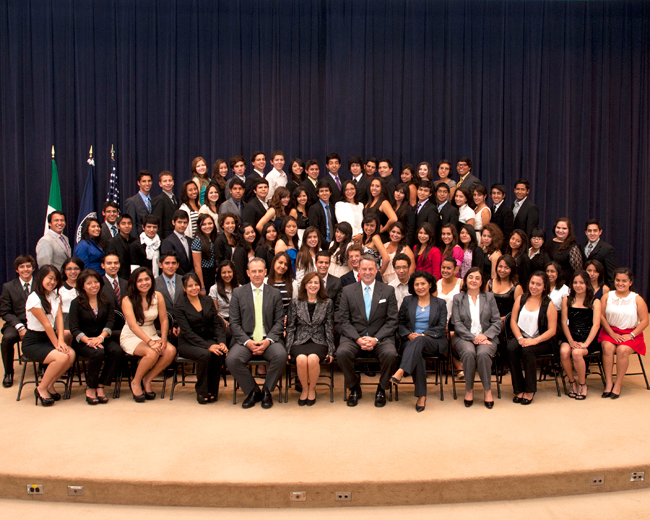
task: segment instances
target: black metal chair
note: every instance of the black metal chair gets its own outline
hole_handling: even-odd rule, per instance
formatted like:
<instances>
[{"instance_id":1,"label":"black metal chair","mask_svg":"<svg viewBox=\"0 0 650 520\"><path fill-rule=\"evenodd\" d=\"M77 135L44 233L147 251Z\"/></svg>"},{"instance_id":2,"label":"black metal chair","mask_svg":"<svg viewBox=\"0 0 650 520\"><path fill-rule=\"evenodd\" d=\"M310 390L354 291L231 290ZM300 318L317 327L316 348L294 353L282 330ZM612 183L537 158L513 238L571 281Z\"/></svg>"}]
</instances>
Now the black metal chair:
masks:
<instances>
[{"instance_id":1,"label":"black metal chair","mask_svg":"<svg viewBox=\"0 0 650 520\"><path fill-rule=\"evenodd\" d=\"M602 362L602 352L600 348L588 354L583 357L586 367L585 381L588 376L592 374L598 374L600 377L604 388L606 384ZM568 376L564 370L561 370L561 374L562 384L565 395L568 395L568 391L566 383L566 379ZM592 370L590 367L594 365L594 363L598 370Z\"/></svg>"},{"instance_id":2,"label":"black metal chair","mask_svg":"<svg viewBox=\"0 0 650 520\"><path fill-rule=\"evenodd\" d=\"M641 372L636 372L632 373L628 372L625 375L625 377L632 376L638 376L642 375L644 378L647 390L650 390L650 384L648 383L648 379L644 366L642 359L642 357L640 353L636 353L638 357L639 365L640 363ZM614 374L614 379L616 376L616 374Z\"/></svg>"},{"instance_id":3,"label":"black metal chair","mask_svg":"<svg viewBox=\"0 0 650 520\"><path fill-rule=\"evenodd\" d=\"M21 353L20 353L19 358L23 368L18 390L17 401L20 401L22 390L25 385L30 384L35 384L36 387L39 384L41 375L41 369L37 365L37 361L31 360ZM71 367L64 375L65 379L58 379L55 383L65 384L64 385L63 399L69 399L70 395L70 388L72 384L72 379L73 371ZM30 363L33 369L34 379L25 381L25 378L27 369Z\"/></svg>"},{"instance_id":4,"label":"black metal chair","mask_svg":"<svg viewBox=\"0 0 650 520\"><path fill-rule=\"evenodd\" d=\"M246 364L251 370L253 373L254 368L260 366L268 366L269 362L261 356L253 356ZM279 393L279 403L283 403L282 394L282 378L281 374L278 378L277 386ZM234 377L233 398L233 405L237 404L236 403L236 396L238 388L240 388L239 384ZM260 374L254 373L254 377L259 379L265 380L265 374Z\"/></svg>"},{"instance_id":5,"label":"black metal chair","mask_svg":"<svg viewBox=\"0 0 650 520\"><path fill-rule=\"evenodd\" d=\"M137 368L137 364L141 358L137 356L130 355L125 353L122 364L117 373L113 399L119 398L121 394L121 389L122 381L126 373L126 375L129 388L134 373L133 362ZM154 383L162 383L161 399L164 399L166 389L167 379L172 376L171 371L172 363L162 371L160 375L151 382Z\"/></svg>"},{"instance_id":6,"label":"black metal chair","mask_svg":"<svg viewBox=\"0 0 650 520\"><path fill-rule=\"evenodd\" d=\"M373 379L377 378L377 380L370 382L363 382L361 376L369 370L371 370L376 366L376 372L380 373L380 361L378 357L372 357L371 353L366 354L366 351L362 351L355 360L355 373L358 377L360 386L378 386L378 376L372 376ZM393 385L389 383L389 401L393 401ZM348 389L344 387L344 401L347 402Z\"/></svg>"},{"instance_id":7,"label":"black metal chair","mask_svg":"<svg viewBox=\"0 0 650 520\"><path fill-rule=\"evenodd\" d=\"M297 371L294 371L296 365L295 358L292 357L287 363L286 367L285 382L285 402L288 402L288 393L290 389L298 379ZM330 396L330 402L333 403L334 385L334 360L330 363L321 363L321 367L325 366L329 366L329 370L327 374L319 373L319 379L327 379L328 382L317 381L317 385L325 386L329 388Z\"/></svg>"}]
</instances>

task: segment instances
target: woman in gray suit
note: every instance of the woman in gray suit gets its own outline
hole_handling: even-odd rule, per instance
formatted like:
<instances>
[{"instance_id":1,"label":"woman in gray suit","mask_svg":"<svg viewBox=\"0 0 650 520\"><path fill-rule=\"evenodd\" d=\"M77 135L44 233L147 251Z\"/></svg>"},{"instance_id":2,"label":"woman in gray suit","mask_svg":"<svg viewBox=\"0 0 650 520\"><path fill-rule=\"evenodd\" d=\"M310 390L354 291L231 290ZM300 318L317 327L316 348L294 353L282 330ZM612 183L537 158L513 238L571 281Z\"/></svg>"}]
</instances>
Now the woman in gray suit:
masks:
<instances>
[{"instance_id":1,"label":"woman in gray suit","mask_svg":"<svg viewBox=\"0 0 650 520\"><path fill-rule=\"evenodd\" d=\"M332 362L335 350L333 328L333 302L328 298L326 290L322 281L316 272L306 273L299 287L298 299L291 301L288 314L286 328L286 347L289 359L294 358L296 363L298 377L302 386L302 392L298 402L301 407L305 405L312 406L316 401L316 385L320 372L320 364L324 359L328 363Z\"/></svg>"},{"instance_id":2,"label":"woman in gray suit","mask_svg":"<svg viewBox=\"0 0 650 520\"><path fill-rule=\"evenodd\" d=\"M465 388L466 392L464 401L465 407L470 407L473 403L473 394L474 376L478 365L478 371L484 390L484 405L489 409L493 408L494 402L491 390L491 373L492 357L496 353L501 324L500 315L493 293L485 292L482 268L472 266L465 276L462 292L454 296L451 319L455 329L455 333L452 342L461 359L465 376Z\"/></svg>"}]
</instances>

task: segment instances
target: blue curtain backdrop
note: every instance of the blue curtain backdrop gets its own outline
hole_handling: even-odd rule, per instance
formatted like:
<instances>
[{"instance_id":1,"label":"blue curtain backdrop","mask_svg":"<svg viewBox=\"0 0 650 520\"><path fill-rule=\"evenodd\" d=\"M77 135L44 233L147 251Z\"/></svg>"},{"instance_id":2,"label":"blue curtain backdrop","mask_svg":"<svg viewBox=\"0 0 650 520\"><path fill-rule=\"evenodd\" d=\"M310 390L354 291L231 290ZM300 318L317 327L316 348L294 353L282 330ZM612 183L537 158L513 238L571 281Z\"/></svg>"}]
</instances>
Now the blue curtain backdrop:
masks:
<instances>
[{"instance_id":1,"label":"blue curtain backdrop","mask_svg":"<svg viewBox=\"0 0 650 520\"><path fill-rule=\"evenodd\" d=\"M400 164L471 156L475 174L487 185L501 181L511 188L516 177L528 178L548 234L557 216L570 216L582 243L584 220L596 216L604 223L604 239L616 247L620 264L633 266L646 297L650 267L650 182L649 93L650 1L620 1L244 0L4 0L0 9L0 211L0 258L6 260L0 278L13 277L12 260L20 253L33 251L42 232L50 178L50 148L54 144L70 236L85 182L87 152L92 144L95 150L98 206L106 198L111 144L115 144L122 200L134 193L137 170L172 170L178 187L189 176L191 159L200 154L211 164L215 159L280 148L290 157L323 159L328 152L337 151L345 160L352 155L389 157L398 169Z\"/></svg>"}]
</instances>

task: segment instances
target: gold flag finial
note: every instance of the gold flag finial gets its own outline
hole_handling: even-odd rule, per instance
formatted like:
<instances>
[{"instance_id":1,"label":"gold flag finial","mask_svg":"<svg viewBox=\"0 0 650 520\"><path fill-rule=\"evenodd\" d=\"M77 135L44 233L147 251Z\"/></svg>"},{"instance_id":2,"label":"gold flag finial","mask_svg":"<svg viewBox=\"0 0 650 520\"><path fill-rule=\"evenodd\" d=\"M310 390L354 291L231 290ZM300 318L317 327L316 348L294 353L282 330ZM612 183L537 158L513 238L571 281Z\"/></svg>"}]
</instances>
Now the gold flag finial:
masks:
<instances>
[{"instance_id":1,"label":"gold flag finial","mask_svg":"<svg viewBox=\"0 0 650 520\"><path fill-rule=\"evenodd\" d=\"M55 150L54 145L52 145L51 154L53 161L55 158Z\"/></svg>"},{"instance_id":2,"label":"gold flag finial","mask_svg":"<svg viewBox=\"0 0 650 520\"><path fill-rule=\"evenodd\" d=\"M111 159L113 159L114 161L115 155L114 147L112 144L111 147Z\"/></svg>"},{"instance_id":3,"label":"gold flag finial","mask_svg":"<svg viewBox=\"0 0 650 520\"><path fill-rule=\"evenodd\" d=\"M92 159L93 157L93 149L92 145L91 145L89 153L89 158Z\"/></svg>"}]
</instances>

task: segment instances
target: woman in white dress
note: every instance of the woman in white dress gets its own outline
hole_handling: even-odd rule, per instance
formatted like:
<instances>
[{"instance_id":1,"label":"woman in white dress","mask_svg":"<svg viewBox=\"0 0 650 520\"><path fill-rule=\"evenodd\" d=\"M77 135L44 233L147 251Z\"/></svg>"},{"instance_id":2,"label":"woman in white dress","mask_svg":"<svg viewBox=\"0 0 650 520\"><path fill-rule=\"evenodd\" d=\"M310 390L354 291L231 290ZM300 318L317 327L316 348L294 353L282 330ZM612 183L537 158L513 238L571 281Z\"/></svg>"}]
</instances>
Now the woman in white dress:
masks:
<instances>
[{"instance_id":1,"label":"woman in white dress","mask_svg":"<svg viewBox=\"0 0 650 520\"><path fill-rule=\"evenodd\" d=\"M339 223L346 222L350 224L352 228L352 235L356 240L360 240L363 232L362 225L364 205L357 201L357 192L355 184L351 180L343 181L341 192L341 200L335 204L335 212L336 218Z\"/></svg>"},{"instance_id":2,"label":"woman in white dress","mask_svg":"<svg viewBox=\"0 0 650 520\"><path fill-rule=\"evenodd\" d=\"M477 239L477 243L481 244L481 236L483 228L491 221L491 211L485 202L487 195L487 188L481 184L477 184L474 188L473 193L473 199L475 206L474 210L475 214L475 220L474 227Z\"/></svg>"},{"instance_id":3,"label":"woman in white dress","mask_svg":"<svg viewBox=\"0 0 650 520\"><path fill-rule=\"evenodd\" d=\"M339 222L336 227L335 234L335 239L330 245L329 252L331 256L331 261L328 273L339 278L350 271L347 261L347 248L353 243L352 234L352 228L350 224L346 222Z\"/></svg>"},{"instance_id":4,"label":"woman in white dress","mask_svg":"<svg viewBox=\"0 0 650 520\"><path fill-rule=\"evenodd\" d=\"M471 196L468 189L462 186L457 188L454 197L454 204L459 210L459 224L467 224L473 227L475 224L476 216L474 211L469 206L470 198Z\"/></svg>"}]
</instances>

